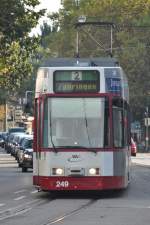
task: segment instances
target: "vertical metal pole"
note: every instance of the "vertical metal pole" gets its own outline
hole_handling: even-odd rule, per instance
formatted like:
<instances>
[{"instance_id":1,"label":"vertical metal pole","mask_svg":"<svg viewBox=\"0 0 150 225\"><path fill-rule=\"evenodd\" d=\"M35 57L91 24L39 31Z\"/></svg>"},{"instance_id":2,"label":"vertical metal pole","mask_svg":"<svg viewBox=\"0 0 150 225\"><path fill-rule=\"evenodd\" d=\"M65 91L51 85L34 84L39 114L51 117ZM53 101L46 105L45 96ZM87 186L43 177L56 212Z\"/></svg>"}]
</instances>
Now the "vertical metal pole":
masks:
<instances>
[{"instance_id":1,"label":"vertical metal pole","mask_svg":"<svg viewBox=\"0 0 150 225\"><path fill-rule=\"evenodd\" d=\"M5 99L5 130L7 133L7 101Z\"/></svg>"},{"instance_id":2,"label":"vertical metal pole","mask_svg":"<svg viewBox=\"0 0 150 225\"><path fill-rule=\"evenodd\" d=\"M148 126L149 126L148 122L149 116L148 107L146 107L146 139L145 137L146 145L146 151L148 151L149 137Z\"/></svg>"},{"instance_id":3,"label":"vertical metal pole","mask_svg":"<svg viewBox=\"0 0 150 225\"><path fill-rule=\"evenodd\" d=\"M77 27L76 40L76 58L79 58L79 32ZM79 10L79 6L80 0L74 0L75 4L77 8L77 10ZM77 62L78 64L78 61Z\"/></svg>"},{"instance_id":4,"label":"vertical metal pole","mask_svg":"<svg viewBox=\"0 0 150 225\"><path fill-rule=\"evenodd\" d=\"M111 50L110 48L111 52L111 57L112 55L112 50L113 38L113 33L112 24L111 27L111 36L110 43L111 41L110 46Z\"/></svg>"},{"instance_id":5,"label":"vertical metal pole","mask_svg":"<svg viewBox=\"0 0 150 225\"><path fill-rule=\"evenodd\" d=\"M76 57L79 58L79 32L77 27L76 40Z\"/></svg>"},{"instance_id":6,"label":"vertical metal pole","mask_svg":"<svg viewBox=\"0 0 150 225\"><path fill-rule=\"evenodd\" d=\"M13 127L15 127L15 107L13 107Z\"/></svg>"}]
</instances>

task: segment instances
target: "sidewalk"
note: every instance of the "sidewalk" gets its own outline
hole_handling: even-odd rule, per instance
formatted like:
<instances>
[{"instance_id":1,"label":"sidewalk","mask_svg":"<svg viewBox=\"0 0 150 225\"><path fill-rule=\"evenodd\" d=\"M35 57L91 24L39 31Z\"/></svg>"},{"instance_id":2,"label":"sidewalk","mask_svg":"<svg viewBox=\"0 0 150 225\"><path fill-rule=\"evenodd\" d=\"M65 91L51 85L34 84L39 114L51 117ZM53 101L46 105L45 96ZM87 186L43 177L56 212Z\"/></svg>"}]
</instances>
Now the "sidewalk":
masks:
<instances>
[{"instance_id":1,"label":"sidewalk","mask_svg":"<svg viewBox=\"0 0 150 225\"><path fill-rule=\"evenodd\" d=\"M9 154L6 153L4 149L0 147L0 168L3 167L13 167L11 168L16 167L18 167L18 164L14 157Z\"/></svg>"},{"instance_id":2,"label":"sidewalk","mask_svg":"<svg viewBox=\"0 0 150 225\"><path fill-rule=\"evenodd\" d=\"M146 167L150 167L150 153L137 153L136 157L132 157L131 159L132 163L138 165Z\"/></svg>"}]
</instances>

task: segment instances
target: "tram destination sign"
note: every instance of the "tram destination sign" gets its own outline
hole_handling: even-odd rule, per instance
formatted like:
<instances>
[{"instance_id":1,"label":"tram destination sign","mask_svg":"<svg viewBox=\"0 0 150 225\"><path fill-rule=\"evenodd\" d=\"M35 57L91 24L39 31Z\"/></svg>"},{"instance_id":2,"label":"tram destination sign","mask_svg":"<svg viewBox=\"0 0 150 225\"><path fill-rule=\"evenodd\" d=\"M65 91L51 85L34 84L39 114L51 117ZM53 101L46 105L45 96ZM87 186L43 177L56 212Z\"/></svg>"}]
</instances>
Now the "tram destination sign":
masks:
<instances>
[{"instance_id":1,"label":"tram destination sign","mask_svg":"<svg viewBox=\"0 0 150 225\"><path fill-rule=\"evenodd\" d=\"M81 70L83 71L76 70L72 71L68 70L66 71L55 71L54 74L54 89L55 93L80 93L85 92L83 93L93 92L97 92L99 91L100 83L100 78L99 71L95 70Z\"/></svg>"}]
</instances>

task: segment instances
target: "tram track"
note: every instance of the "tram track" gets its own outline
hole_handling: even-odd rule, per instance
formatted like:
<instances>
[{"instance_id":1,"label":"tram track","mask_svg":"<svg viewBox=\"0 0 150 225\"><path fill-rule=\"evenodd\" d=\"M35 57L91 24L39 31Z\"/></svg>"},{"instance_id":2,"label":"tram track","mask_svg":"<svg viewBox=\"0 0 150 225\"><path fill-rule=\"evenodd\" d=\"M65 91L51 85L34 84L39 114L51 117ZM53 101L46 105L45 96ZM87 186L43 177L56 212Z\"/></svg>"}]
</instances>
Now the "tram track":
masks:
<instances>
[{"instance_id":1,"label":"tram track","mask_svg":"<svg viewBox=\"0 0 150 225\"><path fill-rule=\"evenodd\" d=\"M80 211L85 209L89 207L94 204L97 200L98 199L93 199L87 202L88 203L83 204L77 208L72 210L69 212L67 212L61 215L54 218L51 218L46 222L42 224L39 225L49 225L54 224L60 222L61 222L66 219L70 217L79 213Z\"/></svg>"},{"instance_id":2,"label":"tram track","mask_svg":"<svg viewBox=\"0 0 150 225\"><path fill-rule=\"evenodd\" d=\"M22 215L34 209L35 207L40 206L45 204L50 203L58 199L56 198L58 197L45 198L44 196L44 199L37 199L26 202L15 207L8 208L2 211L0 211L0 223L5 220L8 219ZM94 198L95 199L90 199L88 202L84 203L83 202L76 208L69 211L63 213L55 217L51 216L51 218L48 218L47 221L42 224L40 222L40 225L49 225L57 223L62 221L70 217L79 213L80 211L85 209L89 207L94 204L97 200L97 197L96 199Z\"/></svg>"},{"instance_id":3,"label":"tram track","mask_svg":"<svg viewBox=\"0 0 150 225\"><path fill-rule=\"evenodd\" d=\"M43 204L46 204L47 202L51 202L55 200L53 197L51 200L47 199L41 200L42 199L37 199L30 201L26 202L15 207L9 208L2 211L0 211L0 221L13 217L23 214L33 209L34 207L39 206Z\"/></svg>"}]
</instances>

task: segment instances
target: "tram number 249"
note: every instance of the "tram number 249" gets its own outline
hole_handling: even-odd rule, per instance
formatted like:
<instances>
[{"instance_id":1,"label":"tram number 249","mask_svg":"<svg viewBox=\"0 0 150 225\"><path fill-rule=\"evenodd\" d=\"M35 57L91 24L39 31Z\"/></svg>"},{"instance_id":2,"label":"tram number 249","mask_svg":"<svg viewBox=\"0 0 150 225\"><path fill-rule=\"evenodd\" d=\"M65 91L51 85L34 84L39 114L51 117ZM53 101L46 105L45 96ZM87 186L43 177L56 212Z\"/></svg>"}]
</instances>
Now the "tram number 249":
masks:
<instances>
[{"instance_id":1,"label":"tram number 249","mask_svg":"<svg viewBox=\"0 0 150 225\"><path fill-rule=\"evenodd\" d=\"M56 181L56 187L59 188L63 187L64 188L69 186L69 182L67 181Z\"/></svg>"}]
</instances>

